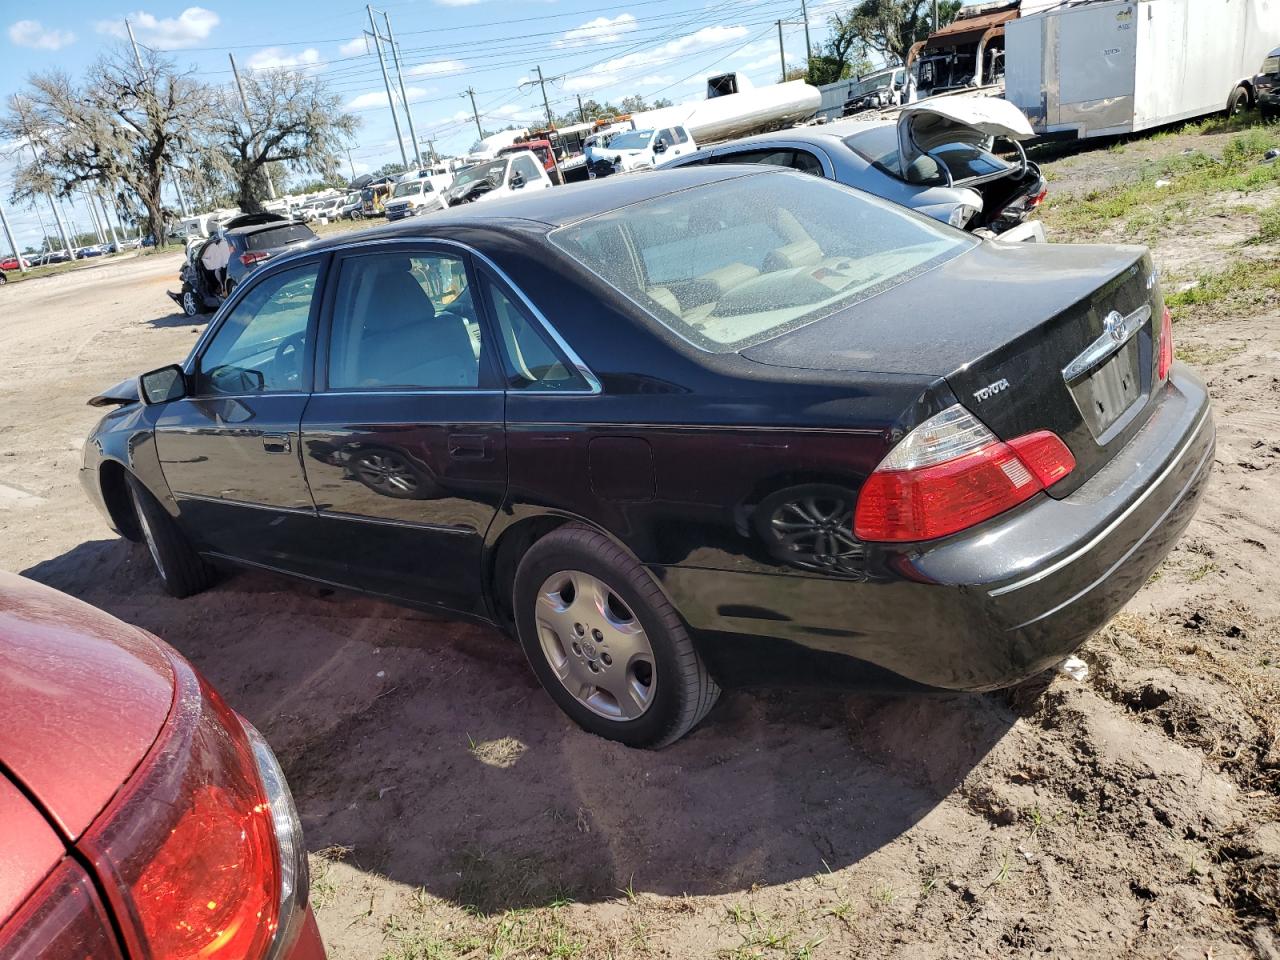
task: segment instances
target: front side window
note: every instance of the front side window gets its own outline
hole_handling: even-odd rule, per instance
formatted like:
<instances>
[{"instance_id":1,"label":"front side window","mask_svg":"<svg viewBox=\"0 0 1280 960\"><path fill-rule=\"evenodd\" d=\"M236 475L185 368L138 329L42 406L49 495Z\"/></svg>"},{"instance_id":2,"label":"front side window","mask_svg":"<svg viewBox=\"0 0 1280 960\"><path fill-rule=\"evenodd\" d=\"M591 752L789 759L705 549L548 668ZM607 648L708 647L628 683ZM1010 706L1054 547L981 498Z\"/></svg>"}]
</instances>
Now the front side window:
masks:
<instances>
[{"instance_id":1,"label":"front side window","mask_svg":"<svg viewBox=\"0 0 1280 960\"><path fill-rule=\"evenodd\" d=\"M540 179L539 174L539 168L534 160L531 157L527 156L517 156L513 162L513 171L523 177L526 184L534 182Z\"/></svg>"},{"instance_id":2,"label":"front side window","mask_svg":"<svg viewBox=\"0 0 1280 960\"><path fill-rule=\"evenodd\" d=\"M970 249L977 241L893 204L824 179L788 173L763 173L734 178L647 200L551 231L550 240L681 337L710 352L736 351L834 313Z\"/></svg>"},{"instance_id":3,"label":"front side window","mask_svg":"<svg viewBox=\"0 0 1280 960\"><path fill-rule=\"evenodd\" d=\"M198 393L221 395L301 390L309 320L319 268L318 264L309 264L268 276L250 289L226 317L201 356Z\"/></svg>"},{"instance_id":4,"label":"front side window","mask_svg":"<svg viewBox=\"0 0 1280 960\"><path fill-rule=\"evenodd\" d=\"M463 260L455 256L435 253L390 253L347 258L342 264L334 304L328 363L329 389L439 389L472 388L479 386L482 337Z\"/></svg>"},{"instance_id":5,"label":"front side window","mask_svg":"<svg viewBox=\"0 0 1280 960\"><path fill-rule=\"evenodd\" d=\"M654 130L640 130L620 133L608 142L609 149L623 150L628 149L642 149L648 147L654 135Z\"/></svg>"},{"instance_id":6,"label":"front side window","mask_svg":"<svg viewBox=\"0 0 1280 960\"><path fill-rule=\"evenodd\" d=\"M583 390L588 386L579 372L567 363L526 308L508 296L506 292L487 276L482 275L481 284L488 308L494 318L503 343L504 372L508 386L517 389L561 390Z\"/></svg>"}]
</instances>

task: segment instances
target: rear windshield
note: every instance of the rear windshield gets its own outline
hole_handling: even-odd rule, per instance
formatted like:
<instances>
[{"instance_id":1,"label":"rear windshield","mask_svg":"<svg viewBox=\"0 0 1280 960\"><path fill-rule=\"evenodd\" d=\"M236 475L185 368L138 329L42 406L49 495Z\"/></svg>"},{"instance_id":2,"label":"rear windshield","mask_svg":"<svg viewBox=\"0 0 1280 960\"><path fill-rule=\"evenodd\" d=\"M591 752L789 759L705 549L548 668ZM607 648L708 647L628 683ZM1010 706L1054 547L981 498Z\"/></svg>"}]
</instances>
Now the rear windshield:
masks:
<instances>
[{"instance_id":1,"label":"rear windshield","mask_svg":"<svg viewBox=\"0 0 1280 960\"><path fill-rule=\"evenodd\" d=\"M311 229L303 224L284 224L278 227L246 235L246 248L252 250L270 249L313 239L317 236Z\"/></svg>"},{"instance_id":2,"label":"rear windshield","mask_svg":"<svg viewBox=\"0 0 1280 960\"><path fill-rule=\"evenodd\" d=\"M959 231L839 184L800 173L780 172L734 178L658 197L554 230L549 236L554 243L690 343L710 352L733 352L830 315L969 249L976 241Z\"/></svg>"}]
</instances>

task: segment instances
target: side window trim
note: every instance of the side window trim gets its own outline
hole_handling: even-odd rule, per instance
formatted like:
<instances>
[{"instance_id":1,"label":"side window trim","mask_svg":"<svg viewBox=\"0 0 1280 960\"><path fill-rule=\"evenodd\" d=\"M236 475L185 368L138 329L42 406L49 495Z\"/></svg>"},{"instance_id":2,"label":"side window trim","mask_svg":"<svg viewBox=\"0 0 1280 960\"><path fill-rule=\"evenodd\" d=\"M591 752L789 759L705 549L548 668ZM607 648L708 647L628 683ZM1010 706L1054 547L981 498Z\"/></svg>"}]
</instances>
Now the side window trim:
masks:
<instances>
[{"instance_id":1,"label":"side window trim","mask_svg":"<svg viewBox=\"0 0 1280 960\"><path fill-rule=\"evenodd\" d=\"M201 361L211 343L225 324L227 319L251 291L274 275L314 264L318 266L315 292L309 309L307 329L308 339L302 363L302 382L297 391L273 391L243 395L217 394L218 397L281 395L307 395L315 389L314 366L318 336L320 314L331 272L332 254L321 252L317 255L302 257L297 260L285 260L250 275L250 279L238 285L229 299L218 309L181 367L189 379L197 375L201 367ZM194 394L190 399L214 395Z\"/></svg>"},{"instance_id":2,"label":"side window trim","mask_svg":"<svg viewBox=\"0 0 1280 960\"><path fill-rule=\"evenodd\" d=\"M563 338L546 317L511 278L489 258L478 251L472 251L475 260L489 276L489 280L501 289L528 312L539 327L587 384L588 390L558 390L520 389L516 391L522 395L593 396L603 393L601 382L580 357ZM496 318L487 316L492 312L486 302L481 306L489 321L489 327L496 330ZM499 334L495 342L502 344L502 339ZM477 297L477 302L482 301L484 297Z\"/></svg>"},{"instance_id":3,"label":"side window trim","mask_svg":"<svg viewBox=\"0 0 1280 960\"><path fill-rule=\"evenodd\" d=\"M330 388L328 381L328 364L336 293L343 265L353 260L388 253L398 253L407 255L432 253L461 259L467 274L468 284L474 286L479 275L470 250L462 245L414 238L361 245L338 251L330 266L315 344L312 393L333 396L349 395L410 396L443 395L487 395L502 394L500 373L494 365L493 350L481 350L479 379L477 387L433 388L392 387L384 388L374 387L358 388L346 387ZM477 307L482 336L496 343L495 334L483 310Z\"/></svg>"}]
</instances>

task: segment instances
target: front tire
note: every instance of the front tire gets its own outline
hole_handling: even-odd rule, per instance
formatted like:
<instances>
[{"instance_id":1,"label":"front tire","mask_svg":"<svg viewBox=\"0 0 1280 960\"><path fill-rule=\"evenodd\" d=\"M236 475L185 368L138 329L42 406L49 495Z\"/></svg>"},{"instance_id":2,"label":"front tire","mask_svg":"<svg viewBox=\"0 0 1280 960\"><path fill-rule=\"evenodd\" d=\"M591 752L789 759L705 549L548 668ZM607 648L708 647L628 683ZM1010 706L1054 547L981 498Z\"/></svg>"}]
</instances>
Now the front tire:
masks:
<instances>
[{"instance_id":1,"label":"front tire","mask_svg":"<svg viewBox=\"0 0 1280 960\"><path fill-rule=\"evenodd\" d=\"M190 317L196 316L200 311L200 307L198 303L195 291L190 284L184 282L179 302L185 316Z\"/></svg>"},{"instance_id":2,"label":"front tire","mask_svg":"<svg viewBox=\"0 0 1280 960\"><path fill-rule=\"evenodd\" d=\"M583 730L634 747L659 748L673 743L697 725L712 708L720 692L693 645L679 615L641 564L597 530L570 524L537 541L522 560L515 578L514 601L520 642L533 669L548 694Z\"/></svg>"},{"instance_id":3,"label":"front tire","mask_svg":"<svg viewBox=\"0 0 1280 960\"><path fill-rule=\"evenodd\" d=\"M1233 117L1238 116L1243 113L1249 108L1251 99L1249 89L1243 85L1239 85L1234 90L1229 100L1227 113L1228 117Z\"/></svg>"},{"instance_id":4,"label":"front tire","mask_svg":"<svg viewBox=\"0 0 1280 960\"><path fill-rule=\"evenodd\" d=\"M207 589L213 582L212 570L192 547L175 522L141 482L131 475L127 477L130 495L144 542L148 548L164 589L175 598L183 598Z\"/></svg>"}]
</instances>

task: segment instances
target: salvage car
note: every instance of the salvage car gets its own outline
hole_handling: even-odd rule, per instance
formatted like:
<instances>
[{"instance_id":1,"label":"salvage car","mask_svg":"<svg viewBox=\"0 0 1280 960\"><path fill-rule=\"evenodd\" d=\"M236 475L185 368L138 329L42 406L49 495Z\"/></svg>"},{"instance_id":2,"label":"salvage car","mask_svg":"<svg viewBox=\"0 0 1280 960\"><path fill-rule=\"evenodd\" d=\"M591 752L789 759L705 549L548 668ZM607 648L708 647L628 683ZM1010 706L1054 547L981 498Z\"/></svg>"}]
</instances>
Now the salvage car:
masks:
<instances>
[{"instance_id":1,"label":"salvage car","mask_svg":"<svg viewBox=\"0 0 1280 960\"><path fill-rule=\"evenodd\" d=\"M479 163L458 173L450 187L441 194L443 201L450 207L478 201L490 201L521 194L528 194L552 187L553 183L542 164L532 152L523 149L515 152L503 153L494 159Z\"/></svg>"},{"instance_id":2,"label":"salvage car","mask_svg":"<svg viewBox=\"0 0 1280 960\"><path fill-rule=\"evenodd\" d=\"M1026 223L1048 194L1045 180L1036 164L1028 160L1020 141L1035 135L1024 114L1006 101L989 98L957 97L905 107L896 120L846 121L755 136L704 150L673 162L674 166L729 163L762 163L794 169L842 182L904 205L955 226L970 230L986 229L997 235L1012 231L1006 239L1043 239L1039 225ZM1014 159L1006 159L993 152L997 139L1008 145Z\"/></svg>"},{"instance_id":3,"label":"salvage car","mask_svg":"<svg viewBox=\"0 0 1280 960\"><path fill-rule=\"evenodd\" d=\"M435 189L430 178L421 178L402 182L397 184L391 196L385 203L385 213L387 220L393 222L403 218L444 209L446 205L440 194Z\"/></svg>"},{"instance_id":4,"label":"salvage car","mask_svg":"<svg viewBox=\"0 0 1280 960\"><path fill-rule=\"evenodd\" d=\"M211 585L210 561L269 569L495 624L515 634L547 694L584 729L634 746L662 746L687 732L711 709L721 684L768 663L774 681L802 659L879 683L979 691L1012 685L1063 660L1128 600L1174 545L1196 508L1212 464L1215 430L1203 381L1174 359L1171 327L1150 255L1141 247L1001 243L982 239L825 178L741 164L660 171L452 209L433 217L319 242L256 273L222 309L185 360L122 383L90 401L111 408L88 437L80 480L118 533L147 543L166 589L181 597Z\"/></svg>"},{"instance_id":5,"label":"salvage car","mask_svg":"<svg viewBox=\"0 0 1280 960\"><path fill-rule=\"evenodd\" d=\"M609 138L607 149L593 148L594 160L589 163L588 175L591 180L614 174L651 169L675 162L678 158L693 154L699 149L692 135L682 126L677 125L666 128L630 130Z\"/></svg>"},{"instance_id":6,"label":"salvage car","mask_svg":"<svg viewBox=\"0 0 1280 960\"><path fill-rule=\"evenodd\" d=\"M309 904L307 855L297 814L280 766L263 737L225 703L188 661L156 637L70 597L23 578L0 572L0 696L6 719L0 726L0 821L5 827L4 869L0 871L0 960L203 958L210 960L324 960L324 951Z\"/></svg>"},{"instance_id":7,"label":"salvage car","mask_svg":"<svg viewBox=\"0 0 1280 960\"><path fill-rule=\"evenodd\" d=\"M315 239L318 235L305 224L277 214L262 213L241 215L227 222L226 228L212 237L189 244L186 257L178 275L182 283L180 291L166 291L168 296L180 307L186 316L194 316L216 309L246 276L259 265L295 246ZM204 253L214 243L226 243L229 249L225 275L219 276L205 266Z\"/></svg>"},{"instance_id":8,"label":"salvage car","mask_svg":"<svg viewBox=\"0 0 1280 960\"><path fill-rule=\"evenodd\" d=\"M1253 81L1254 97L1258 108L1264 120L1269 120L1280 116L1280 48L1276 48L1268 55Z\"/></svg>"}]
</instances>

